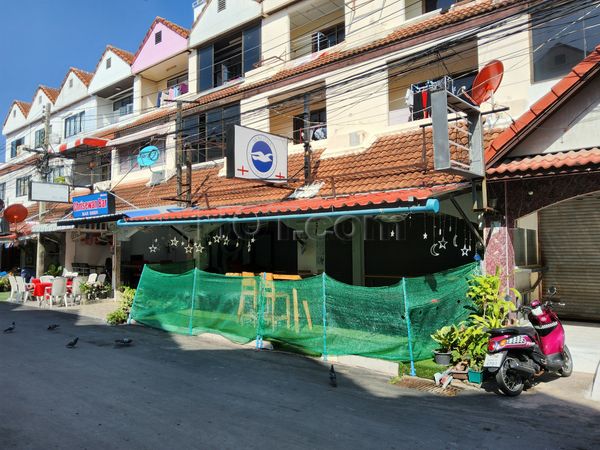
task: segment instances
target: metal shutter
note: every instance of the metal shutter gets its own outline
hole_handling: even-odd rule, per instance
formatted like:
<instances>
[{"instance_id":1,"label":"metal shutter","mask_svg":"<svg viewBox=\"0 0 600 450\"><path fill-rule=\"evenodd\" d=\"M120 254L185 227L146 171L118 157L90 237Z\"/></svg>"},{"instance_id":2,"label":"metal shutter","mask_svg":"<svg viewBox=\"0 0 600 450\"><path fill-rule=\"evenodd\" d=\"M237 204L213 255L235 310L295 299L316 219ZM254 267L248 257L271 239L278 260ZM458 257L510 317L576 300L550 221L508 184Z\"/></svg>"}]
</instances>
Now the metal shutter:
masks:
<instances>
[{"instance_id":1,"label":"metal shutter","mask_svg":"<svg viewBox=\"0 0 600 450\"><path fill-rule=\"evenodd\" d=\"M544 288L554 285L558 290L557 297L567 304L563 307L557 307L558 314L564 318L599 321L600 317L600 196L596 194L566 201L541 210L539 214L539 239L543 264L547 269L543 276Z\"/></svg>"}]
</instances>

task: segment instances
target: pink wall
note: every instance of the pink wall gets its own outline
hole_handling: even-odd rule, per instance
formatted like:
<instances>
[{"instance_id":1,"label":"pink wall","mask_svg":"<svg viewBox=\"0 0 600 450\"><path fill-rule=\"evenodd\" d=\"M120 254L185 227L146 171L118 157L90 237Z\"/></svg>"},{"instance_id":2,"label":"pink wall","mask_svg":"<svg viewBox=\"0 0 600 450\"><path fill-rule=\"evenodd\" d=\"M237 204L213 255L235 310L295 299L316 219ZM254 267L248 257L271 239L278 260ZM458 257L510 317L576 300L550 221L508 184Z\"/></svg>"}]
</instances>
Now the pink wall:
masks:
<instances>
[{"instance_id":1,"label":"pink wall","mask_svg":"<svg viewBox=\"0 0 600 450\"><path fill-rule=\"evenodd\" d=\"M136 74L171 57L181 53L187 49L187 39L178 34L167 27L158 21L154 27L148 39L132 65L132 73ZM159 44L155 45L155 39L154 34L159 31L162 31L162 40Z\"/></svg>"}]
</instances>

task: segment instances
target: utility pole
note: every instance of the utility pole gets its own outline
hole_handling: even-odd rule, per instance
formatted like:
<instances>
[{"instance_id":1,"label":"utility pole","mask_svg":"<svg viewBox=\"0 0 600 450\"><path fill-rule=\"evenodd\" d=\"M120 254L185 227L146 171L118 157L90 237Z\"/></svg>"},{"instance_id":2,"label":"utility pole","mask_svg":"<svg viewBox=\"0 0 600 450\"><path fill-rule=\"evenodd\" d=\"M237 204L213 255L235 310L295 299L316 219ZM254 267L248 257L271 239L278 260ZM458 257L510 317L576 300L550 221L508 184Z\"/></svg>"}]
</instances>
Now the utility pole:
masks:
<instances>
[{"instance_id":1,"label":"utility pole","mask_svg":"<svg viewBox=\"0 0 600 450\"><path fill-rule=\"evenodd\" d=\"M309 94L304 94L304 115L303 113L304 124L303 136L304 142L304 171L305 185L312 183L311 153L312 153L310 141L311 141L310 130L310 115L309 98Z\"/></svg>"},{"instance_id":2,"label":"utility pole","mask_svg":"<svg viewBox=\"0 0 600 450\"><path fill-rule=\"evenodd\" d=\"M51 103L46 103L44 110L45 119L44 122L44 128L43 151L39 164L38 169L41 175L43 181L48 181L49 170L50 132ZM45 263L45 248L42 239L42 233L39 233L38 236L36 254L36 275L38 278L44 273ZM39 206L38 218L41 223L46 207L45 201L38 202Z\"/></svg>"},{"instance_id":3,"label":"utility pole","mask_svg":"<svg viewBox=\"0 0 600 450\"><path fill-rule=\"evenodd\" d=\"M176 126L176 170L177 188L177 192L178 206L184 206L185 204L182 197L183 178L182 174L183 156L182 128L182 102L177 101Z\"/></svg>"}]
</instances>

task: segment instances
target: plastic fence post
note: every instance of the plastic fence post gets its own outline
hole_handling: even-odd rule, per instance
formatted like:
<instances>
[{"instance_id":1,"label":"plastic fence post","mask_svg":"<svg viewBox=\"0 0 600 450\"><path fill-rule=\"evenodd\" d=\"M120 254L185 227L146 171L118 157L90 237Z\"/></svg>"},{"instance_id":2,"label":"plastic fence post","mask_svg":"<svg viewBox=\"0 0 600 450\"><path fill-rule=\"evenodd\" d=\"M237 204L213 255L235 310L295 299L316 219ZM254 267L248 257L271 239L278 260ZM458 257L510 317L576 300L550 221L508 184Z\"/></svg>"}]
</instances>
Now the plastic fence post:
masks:
<instances>
[{"instance_id":1,"label":"plastic fence post","mask_svg":"<svg viewBox=\"0 0 600 450\"><path fill-rule=\"evenodd\" d=\"M259 301L258 309L257 314L258 314L257 319L257 327L256 346L256 350L262 350L262 341L261 326L264 314L264 292L266 277L266 272L263 272L260 278Z\"/></svg>"},{"instance_id":2,"label":"plastic fence post","mask_svg":"<svg viewBox=\"0 0 600 450\"><path fill-rule=\"evenodd\" d=\"M416 372L414 364L414 360L412 344L412 337L410 315L410 310L409 306L407 290L406 285L406 278L402 278L402 284L403 292L405 307L405 315L407 324L408 340L409 347L410 367L411 367L410 372L411 376L416 376Z\"/></svg>"},{"instance_id":3,"label":"plastic fence post","mask_svg":"<svg viewBox=\"0 0 600 450\"><path fill-rule=\"evenodd\" d=\"M327 361L327 320L326 315L327 311L326 304L326 275L324 271L322 274L322 305L323 327L323 355L324 361Z\"/></svg>"},{"instance_id":4,"label":"plastic fence post","mask_svg":"<svg viewBox=\"0 0 600 450\"><path fill-rule=\"evenodd\" d=\"M143 278L144 273L146 269L146 264L144 264L140 278L134 297L131 308L130 309L127 320L127 325L131 324L131 315L136 303L136 299L137 299L140 288Z\"/></svg>"},{"instance_id":5,"label":"plastic fence post","mask_svg":"<svg viewBox=\"0 0 600 450\"><path fill-rule=\"evenodd\" d=\"M193 320L195 303L196 285L196 280L197 270L195 267L193 270L193 280L192 293L191 306L189 324L189 334L193 336Z\"/></svg>"}]
</instances>

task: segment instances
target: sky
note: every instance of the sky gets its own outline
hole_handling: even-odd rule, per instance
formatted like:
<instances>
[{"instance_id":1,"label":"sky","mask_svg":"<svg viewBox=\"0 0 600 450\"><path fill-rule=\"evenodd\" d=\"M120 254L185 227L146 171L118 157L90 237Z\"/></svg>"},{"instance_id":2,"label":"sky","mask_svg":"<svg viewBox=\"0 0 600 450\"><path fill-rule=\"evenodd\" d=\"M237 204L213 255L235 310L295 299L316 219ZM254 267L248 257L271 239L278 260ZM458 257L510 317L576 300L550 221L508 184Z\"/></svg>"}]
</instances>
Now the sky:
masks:
<instances>
[{"instance_id":1,"label":"sky","mask_svg":"<svg viewBox=\"0 0 600 450\"><path fill-rule=\"evenodd\" d=\"M0 54L3 63L0 69L0 119L3 123L13 100L31 101L38 85L44 84L58 89L70 66L93 72L107 44L135 53L155 17L160 16L189 29L193 21L192 0L4 0L0 0L0 16L3 20L3 37L0 41ZM4 161L5 142L3 137L0 141L0 161Z\"/></svg>"}]
</instances>

